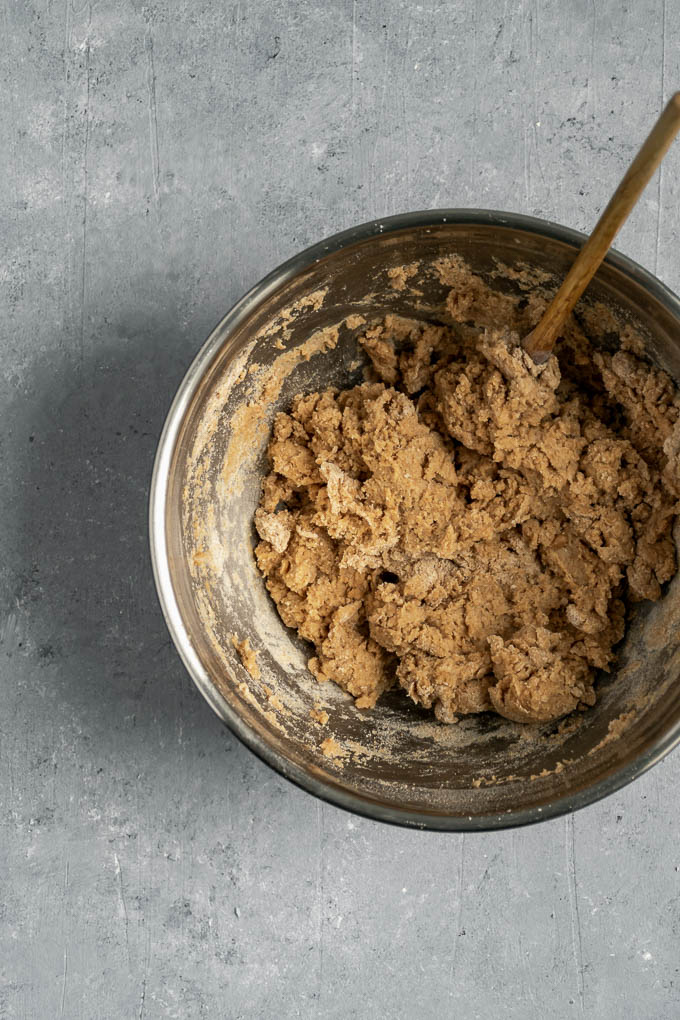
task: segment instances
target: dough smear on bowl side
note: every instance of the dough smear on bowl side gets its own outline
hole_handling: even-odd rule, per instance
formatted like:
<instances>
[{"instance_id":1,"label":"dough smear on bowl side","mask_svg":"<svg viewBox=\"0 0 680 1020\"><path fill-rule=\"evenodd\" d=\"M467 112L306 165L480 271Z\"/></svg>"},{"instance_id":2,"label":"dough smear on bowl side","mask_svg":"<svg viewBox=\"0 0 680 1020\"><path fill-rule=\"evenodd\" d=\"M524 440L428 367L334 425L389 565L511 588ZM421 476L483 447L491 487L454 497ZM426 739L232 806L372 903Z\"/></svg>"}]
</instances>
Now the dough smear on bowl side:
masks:
<instances>
[{"instance_id":1,"label":"dough smear on bowl side","mask_svg":"<svg viewBox=\"0 0 680 1020\"><path fill-rule=\"evenodd\" d=\"M679 499L680 399L670 378L643 359L640 342L630 327L620 330L616 353L594 348L581 325L572 318L556 355L539 368L517 343L541 314L541 299L494 294L469 272L458 280L452 260L447 325L388 316L366 329L359 340L372 364L372 380L347 390L299 394L288 412L277 414L268 450L272 470L265 479L255 522L260 539L255 557L283 621L316 647L308 666L320 681L332 680L352 695L360 708L371 708L394 683L443 722L455 722L460 715L490 710L518 722L550 721L595 702L595 671L610 669L632 602L661 597L662 587L677 571L671 530Z\"/></svg>"}]
</instances>

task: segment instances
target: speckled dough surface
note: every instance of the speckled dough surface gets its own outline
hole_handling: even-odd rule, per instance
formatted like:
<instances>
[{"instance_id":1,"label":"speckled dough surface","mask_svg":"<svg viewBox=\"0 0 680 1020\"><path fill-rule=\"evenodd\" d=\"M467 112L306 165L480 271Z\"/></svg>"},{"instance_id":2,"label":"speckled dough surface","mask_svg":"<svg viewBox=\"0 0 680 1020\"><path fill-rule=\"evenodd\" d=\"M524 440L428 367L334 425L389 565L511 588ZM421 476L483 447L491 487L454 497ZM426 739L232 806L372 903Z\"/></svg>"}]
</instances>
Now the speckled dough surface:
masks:
<instances>
[{"instance_id":1,"label":"speckled dough surface","mask_svg":"<svg viewBox=\"0 0 680 1020\"><path fill-rule=\"evenodd\" d=\"M493 291L454 257L439 269L450 288L445 325L389 316L367 327L359 341L372 362L371 379L354 389L298 395L289 412L277 415L269 448L271 464L256 517L258 563L284 622L316 647L309 667L320 681L333 680L352 695L360 708L372 708L383 691L395 684L446 723L462 714L490 710L519 722L546 721L595 702L595 670L610 668L631 602L660 597L662 585L676 573L675 549L670 534L678 500L679 399L670 379L643 360L640 341L629 327L619 329L615 349L597 350L588 339L589 326L599 335L612 325L606 308L588 309L568 325L556 356L539 369L524 355L517 341L538 320L547 298L538 290L521 299Z\"/></svg>"}]
</instances>

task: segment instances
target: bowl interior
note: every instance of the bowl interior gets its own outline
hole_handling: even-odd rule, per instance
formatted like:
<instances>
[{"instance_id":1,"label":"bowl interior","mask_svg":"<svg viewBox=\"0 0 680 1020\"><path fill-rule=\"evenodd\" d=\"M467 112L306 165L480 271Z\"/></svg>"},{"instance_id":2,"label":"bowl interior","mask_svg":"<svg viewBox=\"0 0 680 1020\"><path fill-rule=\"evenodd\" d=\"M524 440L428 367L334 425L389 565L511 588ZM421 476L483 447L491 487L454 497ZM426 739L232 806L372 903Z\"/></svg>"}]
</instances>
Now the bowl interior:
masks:
<instances>
[{"instance_id":1,"label":"bowl interior","mask_svg":"<svg viewBox=\"0 0 680 1020\"><path fill-rule=\"evenodd\" d=\"M617 669L599 680L597 705L562 725L525 727L486 713L447 727L413 705L400 689L387 694L373 711L361 713L335 684L319 685L305 667L312 650L283 625L255 565L253 517L266 464L265 451L272 419L299 392L360 382L365 362L354 340L363 323L390 313L446 321L444 302L448 290L435 268L438 259L455 254L500 290L521 289L518 271L537 269L554 286L574 259L574 241L510 223L438 221L381 231L340 246L330 244L271 278L220 324L195 364L192 384L187 387L169 458L164 519L171 625L194 678L217 712L259 753L290 777L327 798L379 818L439 828L472 828L523 822L567 810L617 787L657 758L674 741L680 718L680 577L675 578L661 602L638 606L619 652ZM605 263L588 291L588 302L604 302L622 323L632 322L644 336L650 358L680 381L680 328L670 303L621 259ZM245 671L231 638L250 639L262 676L256 680ZM416 262L419 268L402 288L389 269ZM322 728L309 713L319 704L330 716Z\"/></svg>"}]
</instances>

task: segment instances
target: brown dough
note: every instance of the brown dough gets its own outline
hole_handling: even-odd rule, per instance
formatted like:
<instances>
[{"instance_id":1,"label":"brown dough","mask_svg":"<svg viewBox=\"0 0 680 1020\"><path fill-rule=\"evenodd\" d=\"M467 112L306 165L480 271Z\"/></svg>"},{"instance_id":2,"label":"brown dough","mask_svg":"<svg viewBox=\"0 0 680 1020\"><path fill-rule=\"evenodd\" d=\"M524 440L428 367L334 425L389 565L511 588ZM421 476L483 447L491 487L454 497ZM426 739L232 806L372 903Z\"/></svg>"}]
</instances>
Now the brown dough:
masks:
<instances>
[{"instance_id":1,"label":"brown dough","mask_svg":"<svg viewBox=\"0 0 680 1020\"><path fill-rule=\"evenodd\" d=\"M259 680L261 677L261 673L257 659L256 652L251 646L247 636L243 641L239 641L236 635L232 635L231 641L238 654L245 669L254 680Z\"/></svg>"},{"instance_id":2,"label":"brown dough","mask_svg":"<svg viewBox=\"0 0 680 1020\"><path fill-rule=\"evenodd\" d=\"M668 377L641 359L631 336L621 335L622 349L614 355L593 349L574 321L562 342L564 373L554 356L543 369L533 366L506 325L525 333L539 316L544 303L492 293L478 277L452 274L448 310L455 324L444 326L389 317L366 330L360 342L371 360L376 380L343 392L331 390L296 397L290 413L277 415L269 448L272 472L266 479L255 521L260 538L256 558L283 621L316 646L309 667L319 680L334 680L364 708L371 707L396 680L412 699L449 723L462 714L491 710L519 722L548 721L595 702L594 670L609 668L624 631L626 604L638 599L656 599L677 568L670 528L678 508L679 396Z\"/></svg>"}]
</instances>

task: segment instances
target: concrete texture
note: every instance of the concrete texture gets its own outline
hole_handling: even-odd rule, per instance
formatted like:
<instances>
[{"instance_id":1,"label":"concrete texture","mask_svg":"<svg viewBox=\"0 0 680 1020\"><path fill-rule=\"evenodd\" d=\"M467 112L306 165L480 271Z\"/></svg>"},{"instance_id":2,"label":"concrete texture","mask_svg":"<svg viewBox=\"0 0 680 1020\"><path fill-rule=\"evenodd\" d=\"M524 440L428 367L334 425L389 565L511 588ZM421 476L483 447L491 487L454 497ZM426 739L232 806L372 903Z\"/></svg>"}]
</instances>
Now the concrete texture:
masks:
<instances>
[{"instance_id":1,"label":"concrete texture","mask_svg":"<svg viewBox=\"0 0 680 1020\"><path fill-rule=\"evenodd\" d=\"M146 504L154 447L173 391L207 331L241 293L281 260L330 232L379 215L439 205L492 207L530 212L588 230L680 74L680 5L659 0L452 2L286 0L149 0L6 0L2 13L0 136L1 505L0 1016L10 1018L419 1018L676 1018L680 1013L680 860L677 800L680 755L675 754L625 791L575 816L527 830L463 838L390 829L324 806L280 779L234 740L197 695L172 649L156 602L147 555ZM680 290L680 143L626 226L618 246Z\"/></svg>"}]
</instances>

